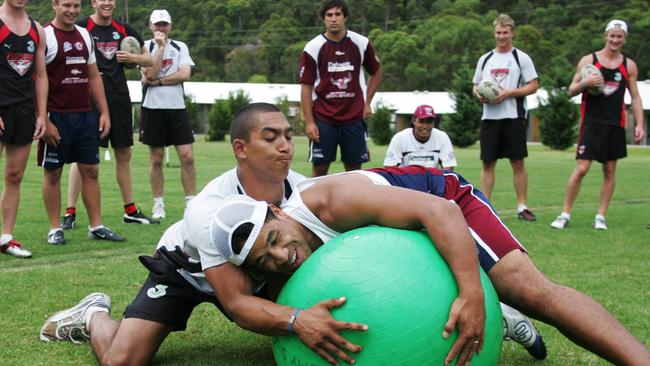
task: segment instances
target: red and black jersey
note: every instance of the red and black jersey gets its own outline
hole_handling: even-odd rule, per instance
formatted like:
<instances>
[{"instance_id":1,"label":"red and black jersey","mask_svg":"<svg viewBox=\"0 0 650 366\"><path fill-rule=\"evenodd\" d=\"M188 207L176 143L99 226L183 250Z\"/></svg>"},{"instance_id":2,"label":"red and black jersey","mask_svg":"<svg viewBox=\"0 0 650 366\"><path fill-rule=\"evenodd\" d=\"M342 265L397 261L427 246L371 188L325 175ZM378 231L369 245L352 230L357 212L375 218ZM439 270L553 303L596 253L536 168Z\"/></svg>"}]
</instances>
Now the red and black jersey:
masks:
<instances>
[{"instance_id":1,"label":"red and black jersey","mask_svg":"<svg viewBox=\"0 0 650 366\"><path fill-rule=\"evenodd\" d=\"M124 64L117 61L116 54L120 47L121 41L127 36L134 36L143 47L144 42L138 33L132 28L129 25L113 19L111 24L107 26L99 25L94 22L91 17L85 17L77 22L77 25L86 28L93 38L97 52L96 51L97 65L101 74L106 93L128 93L128 89L124 72Z\"/></svg>"},{"instance_id":2,"label":"red and black jersey","mask_svg":"<svg viewBox=\"0 0 650 366\"><path fill-rule=\"evenodd\" d=\"M604 81L604 90L602 94L594 95L585 90L582 94L581 114L582 114L582 123L612 125L624 128L626 121L626 109L624 101L625 92L628 82L627 58L623 55L623 61L618 67L613 69L605 68L599 61L595 53L593 53L593 64L601 71Z\"/></svg>"},{"instance_id":3,"label":"red and black jersey","mask_svg":"<svg viewBox=\"0 0 650 366\"><path fill-rule=\"evenodd\" d=\"M33 68L36 52L39 42L39 36L35 21L30 18L31 25L27 34L19 36L12 32L4 22L0 19L0 107L10 105L29 100L34 98L34 91Z\"/></svg>"}]
</instances>

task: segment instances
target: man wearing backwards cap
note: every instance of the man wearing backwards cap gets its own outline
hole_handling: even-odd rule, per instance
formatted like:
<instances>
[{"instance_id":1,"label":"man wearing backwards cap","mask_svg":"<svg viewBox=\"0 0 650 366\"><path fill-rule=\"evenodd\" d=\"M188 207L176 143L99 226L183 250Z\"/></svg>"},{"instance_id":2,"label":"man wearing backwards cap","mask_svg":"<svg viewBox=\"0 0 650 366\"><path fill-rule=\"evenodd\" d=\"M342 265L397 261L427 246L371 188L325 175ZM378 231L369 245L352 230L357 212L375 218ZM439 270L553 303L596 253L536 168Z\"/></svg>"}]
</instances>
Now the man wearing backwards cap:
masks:
<instances>
[{"instance_id":1,"label":"man wearing backwards cap","mask_svg":"<svg viewBox=\"0 0 650 366\"><path fill-rule=\"evenodd\" d=\"M384 162L384 167L395 166L419 165L427 167L438 167L439 163L445 169L452 170L457 165L452 144L448 136L445 132L439 130L434 127L437 117L432 107L428 105L420 105L416 109L413 115L413 127L402 130L393 136L387 150Z\"/></svg>"},{"instance_id":2,"label":"man wearing backwards cap","mask_svg":"<svg viewBox=\"0 0 650 366\"><path fill-rule=\"evenodd\" d=\"M449 265L459 288L459 298L453 302L449 321L445 324L443 336L447 336L459 324L459 339L445 360L446 365L452 360L455 352L460 352L459 365L468 360L482 347L484 324L483 293L478 278L478 263L487 272L501 300L554 326L576 343L617 365L649 365L650 351L638 341L597 302L576 290L553 283L535 267L523 248L497 216L481 192L475 189L458 174L416 166L356 171L301 181L282 209L270 204L267 216L267 203L231 197L217 211L211 227L215 245L231 262L272 272L293 272L320 246L339 233L368 225L377 225L408 229L426 229L433 243ZM221 244L223 236L231 238L226 246Z\"/></svg>"},{"instance_id":3,"label":"man wearing backwards cap","mask_svg":"<svg viewBox=\"0 0 650 366\"><path fill-rule=\"evenodd\" d=\"M634 142L639 143L645 135L642 103L637 86L638 69L636 63L622 54L622 49L628 36L628 27L623 20L611 20L605 28L605 47L599 51L583 56L578 65L577 70L569 87L569 95L573 96L582 93L582 121L577 145L576 166L568 181L562 212L551 224L552 228L563 229L569 225L571 211L580 189L581 182L588 172L594 160L602 164L604 177L600 192L600 203L593 227L598 230L607 230L605 216L614 191L617 160L627 156L625 131L626 121L626 107L624 103L625 88L628 88L631 98L631 107L636 127L634 131ZM580 75L581 69L590 63L600 70L600 74L589 74L583 80ZM592 90L602 88L602 92L594 95Z\"/></svg>"}]
</instances>

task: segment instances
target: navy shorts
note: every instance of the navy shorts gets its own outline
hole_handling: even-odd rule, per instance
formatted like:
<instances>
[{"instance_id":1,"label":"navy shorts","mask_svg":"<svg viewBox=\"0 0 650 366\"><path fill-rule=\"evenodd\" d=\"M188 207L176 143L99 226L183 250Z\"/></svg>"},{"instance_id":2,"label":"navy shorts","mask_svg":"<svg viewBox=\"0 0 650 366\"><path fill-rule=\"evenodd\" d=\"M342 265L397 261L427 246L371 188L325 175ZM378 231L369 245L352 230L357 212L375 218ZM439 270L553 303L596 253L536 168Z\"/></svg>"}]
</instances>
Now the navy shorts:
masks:
<instances>
[{"instance_id":1,"label":"navy shorts","mask_svg":"<svg viewBox=\"0 0 650 366\"><path fill-rule=\"evenodd\" d=\"M94 112L69 113L49 112L49 119L57 128L61 139L57 147L42 144L43 150L39 149L39 161L45 169L54 170L62 167L64 164L76 162L86 164L99 164L99 131L97 119Z\"/></svg>"},{"instance_id":2,"label":"navy shorts","mask_svg":"<svg viewBox=\"0 0 650 366\"><path fill-rule=\"evenodd\" d=\"M0 142L4 144L21 145L27 145L32 142L35 129L36 115L34 103L32 100L1 107L0 108L0 116L2 119L5 127L0 138Z\"/></svg>"},{"instance_id":3,"label":"navy shorts","mask_svg":"<svg viewBox=\"0 0 650 366\"><path fill-rule=\"evenodd\" d=\"M124 148L133 146L133 124L131 100L129 94L111 93L107 93L106 95L111 123L111 128L107 137L100 140L100 146L106 148L110 145L114 148ZM94 111L99 116L98 110Z\"/></svg>"},{"instance_id":4,"label":"navy shorts","mask_svg":"<svg viewBox=\"0 0 650 366\"><path fill-rule=\"evenodd\" d=\"M580 128L577 150L576 155L576 159L595 160L601 163L608 161L618 160L627 156L625 129L618 126L597 124L587 124L583 123Z\"/></svg>"},{"instance_id":5,"label":"navy shorts","mask_svg":"<svg viewBox=\"0 0 650 366\"><path fill-rule=\"evenodd\" d=\"M143 124L142 139L143 143L152 147L159 147L184 145L193 143L194 139L191 122L185 109L156 109L142 108L142 120Z\"/></svg>"},{"instance_id":6,"label":"navy shorts","mask_svg":"<svg viewBox=\"0 0 650 366\"><path fill-rule=\"evenodd\" d=\"M515 160L520 160L528 156L526 140L527 126L526 120L522 118L517 119L483 120L480 126L480 160L487 162L495 161L501 158L507 158Z\"/></svg>"},{"instance_id":7,"label":"navy shorts","mask_svg":"<svg viewBox=\"0 0 650 366\"><path fill-rule=\"evenodd\" d=\"M370 159L366 140L367 126L365 121L361 120L350 124L337 125L316 121L319 132L320 141L317 143L313 141L310 142L310 155L309 160L315 165L327 164L336 160L337 146L341 146L341 160L345 163L355 164L368 162Z\"/></svg>"},{"instance_id":8,"label":"navy shorts","mask_svg":"<svg viewBox=\"0 0 650 366\"><path fill-rule=\"evenodd\" d=\"M477 189L460 175L454 172L432 168L427 168L415 165L401 168L378 168L369 170L382 176L393 186L406 188L432 194L453 202L460 208L475 241L479 262L481 266L486 273L504 256L514 250L518 250L525 253L526 249L518 241L501 220L489 201L482 192Z\"/></svg>"}]
</instances>

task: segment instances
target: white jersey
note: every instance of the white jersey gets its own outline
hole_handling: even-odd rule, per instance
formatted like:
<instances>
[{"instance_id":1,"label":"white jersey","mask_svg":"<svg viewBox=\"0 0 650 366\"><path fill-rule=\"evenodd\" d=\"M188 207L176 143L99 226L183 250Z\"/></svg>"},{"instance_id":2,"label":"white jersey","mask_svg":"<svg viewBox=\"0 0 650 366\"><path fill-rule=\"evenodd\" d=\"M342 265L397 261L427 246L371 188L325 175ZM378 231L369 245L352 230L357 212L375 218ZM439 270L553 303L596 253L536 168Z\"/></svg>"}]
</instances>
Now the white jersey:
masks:
<instances>
[{"instance_id":1,"label":"white jersey","mask_svg":"<svg viewBox=\"0 0 650 366\"><path fill-rule=\"evenodd\" d=\"M419 142L414 135L413 128L408 128L399 132L393 136L387 150L383 166L397 166L418 165L426 167L437 168L439 163L445 168L451 168L457 166L452 144L449 137L446 133L435 128L432 129L430 139L423 143Z\"/></svg>"},{"instance_id":2,"label":"white jersey","mask_svg":"<svg viewBox=\"0 0 650 366\"><path fill-rule=\"evenodd\" d=\"M326 225L307 208L301 197L301 192L317 184L319 180L328 178L327 175L322 177L318 177L306 179L298 183L290 197L281 207L284 212L311 231L325 243L335 237L341 234ZM372 172L361 170L345 172L332 175L355 174L365 175L373 184L387 186L391 185L385 178L378 174Z\"/></svg>"},{"instance_id":3,"label":"white jersey","mask_svg":"<svg viewBox=\"0 0 650 366\"><path fill-rule=\"evenodd\" d=\"M174 85L152 86L147 88L145 99L142 103L143 107L151 109L185 109L183 84ZM173 40L169 40L164 51L162 64L157 78L159 79L177 72L180 65L188 65L192 67L195 65L190 56L188 48L184 42ZM152 55L156 53L158 46L153 40L147 40L143 46L150 50ZM150 47L153 41L153 48Z\"/></svg>"},{"instance_id":4,"label":"white jersey","mask_svg":"<svg viewBox=\"0 0 650 366\"><path fill-rule=\"evenodd\" d=\"M477 85L484 80L491 80L500 86L505 89L514 89L526 84L538 78L532 59L525 53L518 49L514 48L510 51L505 53L500 53L494 50L481 56L476 66L473 83ZM526 106L526 99L524 96L518 109L517 98L509 98L498 104L483 104L483 112L482 119L488 119L492 120L521 118L525 116ZM519 60L519 66L513 54L515 49Z\"/></svg>"}]
</instances>

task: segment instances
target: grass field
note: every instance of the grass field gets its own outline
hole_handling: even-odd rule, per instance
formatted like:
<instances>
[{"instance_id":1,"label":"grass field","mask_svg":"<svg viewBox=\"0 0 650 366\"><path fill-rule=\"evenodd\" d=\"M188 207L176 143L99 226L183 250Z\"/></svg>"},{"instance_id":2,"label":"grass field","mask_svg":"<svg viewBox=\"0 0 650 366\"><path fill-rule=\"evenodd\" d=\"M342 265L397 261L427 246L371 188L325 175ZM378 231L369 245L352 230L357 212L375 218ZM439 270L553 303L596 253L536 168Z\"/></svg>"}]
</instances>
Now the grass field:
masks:
<instances>
[{"instance_id":1,"label":"grass field","mask_svg":"<svg viewBox=\"0 0 650 366\"><path fill-rule=\"evenodd\" d=\"M137 260L138 255L152 253L159 237L166 227L181 218L184 205L177 160L172 150L172 162L165 170L165 196L168 217L161 226L126 225L121 222L122 204L114 175L114 161L101 161L102 210L104 223L129 239L124 243L109 243L92 241L86 238L87 219L82 204L78 205L78 228L66 234L67 245L49 246L45 240L48 226L41 193L42 170L35 166L33 153L23 182L21 202L15 235L35 256L27 260L0 255L0 365L91 365L95 363L89 347L60 342L47 344L38 340L38 331L44 320L55 311L71 306L88 293L98 291L107 292L113 299L113 315L119 318L125 307L132 300L147 273ZM607 217L610 230L598 233L591 227L598 205L599 186L603 178L597 163L584 182L574 210L570 228L563 231L552 230L548 225L560 211L566 182L574 164L573 151L557 152L538 145L529 147L530 156L526 161L529 174L529 205L538 216L537 223L518 222L515 215L516 207L510 166L505 160L498 164L493 203L508 226L527 248L538 267L554 281L574 287L592 296L607 308L646 345L650 345L650 231L646 227L650 220L650 148L629 148L629 157L619 162L618 185ZM269 339L240 329L231 323L212 306L202 305L196 309L185 332L174 333L165 341L154 361L156 365L274 365ZM522 348L512 343L504 343L501 365L605 365L604 361L574 345L553 328L538 323L549 349L549 358L542 363L534 362ZM205 143L200 135L195 146L198 188L233 166L234 161L228 143ZM151 196L148 180L148 152L140 143L134 149L132 168L136 201L150 214ZM480 165L477 146L456 151L461 172L470 182L479 183ZM306 175L310 173L306 139L295 138L296 146L294 169ZM381 166L386 147L372 146L370 167ZM331 172L342 171L341 164L334 164Z\"/></svg>"}]
</instances>

